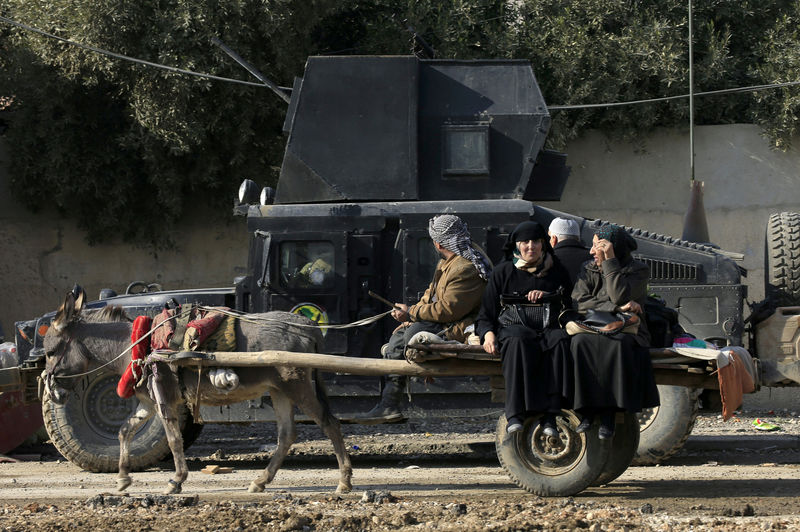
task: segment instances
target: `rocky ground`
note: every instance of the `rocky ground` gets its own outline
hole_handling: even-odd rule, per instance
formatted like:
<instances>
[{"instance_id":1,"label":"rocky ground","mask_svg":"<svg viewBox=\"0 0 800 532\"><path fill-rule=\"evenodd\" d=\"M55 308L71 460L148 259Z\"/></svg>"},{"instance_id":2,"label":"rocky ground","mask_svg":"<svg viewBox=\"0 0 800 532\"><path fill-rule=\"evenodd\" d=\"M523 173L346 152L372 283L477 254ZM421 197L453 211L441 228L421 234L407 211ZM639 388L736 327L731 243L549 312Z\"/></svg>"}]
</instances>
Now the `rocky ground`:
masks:
<instances>
[{"instance_id":1,"label":"rocky ground","mask_svg":"<svg viewBox=\"0 0 800 532\"><path fill-rule=\"evenodd\" d=\"M337 475L328 444L315 426L302 426L292 455L265 494L248 494L244 489L262 465L275 440L270 423L245 427L208 426L188 454L192 471L182 496L158 496L169 476L170 466L137 474L128 495L113 494L114 474L89 474L62 460L47 446L27 450L35 461L0 464L0 527L1 531L126 530L533 530L800 530L796 503L800 494L800 452L797 448L800 425L796 412L741 412L735 419L724 423L716 414L702 415L685 449L659 467L633 467L609 486L591 488L571 498L534 497L513 485L493 457L494 420L450 419L377 427L344 425L343 430L354 460L353 493L334 495ZM779 432L759 432L750 424L757 416L782 427ZM234 468L230 474L209 476L198 471L210 463Z\"/></svg>"}]
</instances>

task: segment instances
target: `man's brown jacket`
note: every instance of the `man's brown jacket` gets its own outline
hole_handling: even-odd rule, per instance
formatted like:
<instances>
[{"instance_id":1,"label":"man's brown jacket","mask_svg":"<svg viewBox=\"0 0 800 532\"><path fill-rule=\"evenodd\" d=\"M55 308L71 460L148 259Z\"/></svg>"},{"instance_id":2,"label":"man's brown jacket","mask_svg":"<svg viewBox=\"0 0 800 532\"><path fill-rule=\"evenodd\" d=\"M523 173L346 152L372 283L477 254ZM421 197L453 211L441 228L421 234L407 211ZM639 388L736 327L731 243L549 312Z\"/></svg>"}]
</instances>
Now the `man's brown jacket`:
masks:
<instances>
[{"instance_id":1,"label":"man's brown jacket","mask_svg":"<svg viewBox=\"0 0 800 532\"><path fill-rule=\"evenodd\" d=\"M430 321L452 326L447 333L448 338L464 342L466 335L463 330L473 323L477 315L486 282L480 277L476 268L469 260L454 254L449 260L441 259L437 265L432 282L425 292L420 301L409 308L409 315L413 321Z\"/></svg>"}]
</instances>

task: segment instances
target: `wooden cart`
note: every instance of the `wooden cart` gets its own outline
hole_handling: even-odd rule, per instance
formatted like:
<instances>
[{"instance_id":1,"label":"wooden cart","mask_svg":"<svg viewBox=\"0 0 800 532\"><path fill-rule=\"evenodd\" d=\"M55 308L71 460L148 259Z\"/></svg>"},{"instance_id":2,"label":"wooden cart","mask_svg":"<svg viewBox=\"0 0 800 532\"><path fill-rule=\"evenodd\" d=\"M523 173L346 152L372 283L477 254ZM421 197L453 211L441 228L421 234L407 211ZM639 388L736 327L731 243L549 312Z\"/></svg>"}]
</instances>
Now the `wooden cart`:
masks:
<instances>
[{"instance_id":1,"label":"wooden cart","mask_svg":"<svg viewBox=\"0 0 800 532\"><path fill-rule=\"evenodd\" d=\"M588 487L606 484L616 479L629 467L639 445L639 423L634 413L617 414L615 437L611 440L599 440L597 423L583 435L575 432L580 419L574 411L564 410L558 419L559 437L547 436L541 431L536 417L527 419L522 431L507 434L505 416L501 416L496 427L496 452L501 465L516 484L530 492L542 496L567 496L576 494ZM412 344L414 361L378 359L280 351L244 352L180 352L170 356L170 362L180 365L208 367L286 366L304 367L345 374L378 376L392 374L423 377L460 376L490 376L493 400L503 403L504 393L500 359L484 352L481 347L461 344ZM719 389L713 362L682 357L670 349L651 349L656 383L711 389Z\"/></svg>"}]
</instances>

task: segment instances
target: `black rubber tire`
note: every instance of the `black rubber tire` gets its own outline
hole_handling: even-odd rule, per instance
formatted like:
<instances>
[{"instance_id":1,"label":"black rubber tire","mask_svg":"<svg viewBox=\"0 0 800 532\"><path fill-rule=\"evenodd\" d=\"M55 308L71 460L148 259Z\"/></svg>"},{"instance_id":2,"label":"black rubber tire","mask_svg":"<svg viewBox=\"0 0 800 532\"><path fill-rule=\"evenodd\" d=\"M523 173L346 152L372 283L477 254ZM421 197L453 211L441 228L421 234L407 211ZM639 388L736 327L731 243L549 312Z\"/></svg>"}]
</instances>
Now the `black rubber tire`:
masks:
<instances>
[{"instance_id":1,"label":"black rubber tire","mask_svg":"<svg viewBox=\"0 0 800 532\"><path fill-rule=\"evenodd\" d=\"M65 458L85 470L93 472L114 472L118 471L119 451L118 429L138 404L136 398L120 399L116 393L117 375L106 373L83 378L70 393L69 400L62 406L52 401L49 390L45 390L42 400L43 416L46 429L52 443ZM160 419L154 416L136 434L131 445L131 471L144 470L162 461L171 454ZM188 424L188 410L183 409L180 415L182 427Z\"/></svg>"},{"instance_id":2,"label":"black rubber tire","mask_svg":"<svg viewBox=\"0 0 800 532\"><path fill-rule=\"evenodd\" d=\"M186 411L187 421L183 426L181 430L184 450L187 450L197 439L201 433L204 426L203 424L199 424L190 419L191 415Z\"/></svg>"},{"instance_id":3,"label":"black rubber tire","mask_svg":"<svg viewBox=\"0 0 800 532\"><path fill-rule=\"evenodd\" d=\"M528 419L522 431L506 434L507 421L504 415L498 421L496 432L496 451L500 464L515 483L527 491L540 496L568 496L575 495L591 485L599 475L608 459L610 449L610 445L598 439L596 426L583 434L578 434L573 431L580 421L573 411L563 411L558 420L560 438L554 441L543 434L539 428L538 417Z\"/></svg>"},{"instance_id":4,"label":"black rubber tire","mask_svg":"<svg viewBox=\"0 0 800 532\"><path fill-rule=\"evenodd\" d=\"M773 301L777 306L795 306L800 305L800 213L781 212L772 214L769 219L766 230L765 255L765 281L766 297Z\"/></svg>"},{"instance_id":5,"label":"black rubber tire","mask_svg":"<svg viewBox=\"0 0 800 532\"><path fill-rule=\"evenodd\" d=\"M640 431L639 445L631 465L640 466L657 465L675 454L682 448L692 431L698 414L699 406L698 396L701 390L679 386L658 385L661 406L644 410L637 415Z\"/></svg>"},{"instance_id":6,"label":"black rubber tire","mask_svg":"<svg viewBox=\"0 0 800 532\"><path fill-rule=\"evenodd\" d=\"M611 483L624 473L631 464L639 446L640 428L636 414L626 412L622 415L618 415L615 428L615 433L611 445L611 450L607 461L597 479L593 482L591 486L600 486Z\"/></svg>"}]
</instances>

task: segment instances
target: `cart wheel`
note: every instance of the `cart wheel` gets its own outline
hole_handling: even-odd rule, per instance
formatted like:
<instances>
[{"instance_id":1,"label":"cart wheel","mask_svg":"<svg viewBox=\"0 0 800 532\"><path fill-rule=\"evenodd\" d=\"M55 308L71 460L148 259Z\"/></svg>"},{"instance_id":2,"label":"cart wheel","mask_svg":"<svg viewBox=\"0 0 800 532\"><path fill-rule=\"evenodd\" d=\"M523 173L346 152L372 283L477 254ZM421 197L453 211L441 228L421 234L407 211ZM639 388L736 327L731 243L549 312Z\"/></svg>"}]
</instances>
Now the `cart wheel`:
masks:
<instances>
[{"instance_id":1,"label":"cart wheel","mask_svg":"<svg viewBox=\"0 0 800 532\"><path fill-rule=\"evenodd\" d=\"M510 434L506 433L507 421L505 416L501 416L497 425L496 438L496 452L501 465L516 484L529 492L542 496L569 496L577 494L594 482L603 470L608 458L611 445L598 439L597 435L598 427L594 426L584 434L578 434L573 431L580 421L573 411L563 411L558 420L559 437L548 437L539 429L538 416L526 420L523 430Z\"/></svg>"},{"instance_id":2,"label":"cart wheel","mask_svg":"<svg viewBox=\"0 0 800 532\"><path fill-rule=\"evenodd\" d=\"M639 445L639 437L640 433L638 420L635 414L626 412L623 416L617 416L615 431L608 460L597 478L591 485L598 486L607 484L618 478L631 464Z\"/></svg>"}]
</instances>

